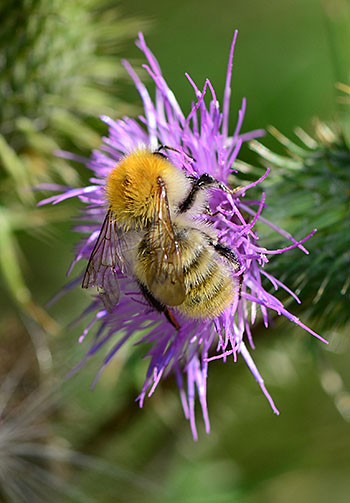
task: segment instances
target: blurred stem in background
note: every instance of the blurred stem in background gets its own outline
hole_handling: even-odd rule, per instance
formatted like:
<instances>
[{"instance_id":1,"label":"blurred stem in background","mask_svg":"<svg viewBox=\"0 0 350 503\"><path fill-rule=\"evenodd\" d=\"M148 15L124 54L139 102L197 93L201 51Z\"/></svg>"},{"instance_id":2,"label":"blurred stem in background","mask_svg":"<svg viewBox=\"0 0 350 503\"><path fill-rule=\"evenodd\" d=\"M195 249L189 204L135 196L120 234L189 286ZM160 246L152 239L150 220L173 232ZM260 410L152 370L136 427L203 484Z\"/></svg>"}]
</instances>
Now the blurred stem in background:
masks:
<instances>
[{"instance_id":1,"label":"blurred stem in background","mask_svg":"<svg viewBox=\"0 0 350 503\"><path fill-rule=\"evenodd\" d=\"M78 183L79 173L70 164L54 155L54 151L59 148L86 153L99 144L100 136L98 116L104 112L115 118L125 113L132 114L135 110L118 98L118 87L124 75L119 61L121 48L125 42L133 38L139 29L144 29L146 24L135 18L122 19L117 3L108 3L103 0L50 1L42 0L5 0L0 7L1 30L0 39L0 173L1 180L0 197L0 268L5 288L21 311L35 320L49 333L56 333L58 326L34 301L25 278L20 232L24 231L41 237L49 235L48 224L58 220L69 219L69 206L62 210L37 210L35 198L31 188L41 183L60 182L73 186Z\"/></svg>"}]
</instances>

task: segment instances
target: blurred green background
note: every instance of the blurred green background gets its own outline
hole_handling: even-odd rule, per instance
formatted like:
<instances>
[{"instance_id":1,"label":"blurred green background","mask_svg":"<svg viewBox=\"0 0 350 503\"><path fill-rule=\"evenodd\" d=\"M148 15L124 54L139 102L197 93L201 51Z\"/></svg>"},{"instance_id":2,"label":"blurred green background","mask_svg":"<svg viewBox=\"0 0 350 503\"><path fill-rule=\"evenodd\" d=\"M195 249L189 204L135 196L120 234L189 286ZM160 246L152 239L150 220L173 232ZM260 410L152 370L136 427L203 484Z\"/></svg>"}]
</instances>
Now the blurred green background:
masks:
<instances>
[{"instance_id":1,"label":"blurred green background","mask_svg":"<svg viewBox=\"0 0 350 503\"><path fill-rule=\"evenodd\" d=\"M348 114L345 103L339 103L335 82L349 83L350 55L350 4L345 0L293 0L185 1L169 2L132 0L105 4L99 0L48 2L15 2L5 0L0 10L3 33L0 43L6 54L1 63L1 198L1 301L0 308L2 386L0 390L0 413L6 420L0 426L0 501L219 503L348 502L350 491L350 418L349 325L328 327L322 334L331 341L327 348L284 320L277 319L267 331L258 324L254 333L256 349L252 355L282 415L275 417L244 362L213 362L209 368L208 399L212 433L206 436L198 411L199 441L195 443L183 415L174 378L162 383L141 411L135 402L146 371L142 348L122 351L106 370L93 393L89 388L103 355L98 355L68 382L62 378L82 356L88 346L76 343L83 326L67 327L88 305L88 294L77 289L46 312L45 303L63 285L77 237L71 232L72 216L77 214L78 204L69 203L50 209L38 209L25 187L48 180L78 185L88 179L80 165L56 160L51 152L58 147L87 156L106 129L95 119L101 112L117 117L125 113L134 115L142 110L139 97L119 63L122 56L138 66L144 62L133 41L141 29L186 114L194 94L184 75L187 71L200 87L209 76L220 100L223 93L227 60L234 29L239 29L234 62L231 111L231 132L242 97L247 97L247 111L243 131L273 125L289 137L298 125L313 134L313 117L329 122ZM23 455L26 436L32 426L45 425L37 449ZM9 438L4 426L29 418L17 436ZM257 165L261 164L256 154L245 145L239 159ZM31 489L9 491L10 472ZM280 153L284 149L268 134L261 142ZM41 405L31 417L27 408L38 394ZM8 462L18 455L28 462L20 469ZM297 314L312 326L318 321L307 318L307 305ZM25 103L21 101L26 89L31 89ZM297 307L292 303L287 307L293 312ZM39 485L48 476L45 489Z\"/></svg>"}]
</instances>

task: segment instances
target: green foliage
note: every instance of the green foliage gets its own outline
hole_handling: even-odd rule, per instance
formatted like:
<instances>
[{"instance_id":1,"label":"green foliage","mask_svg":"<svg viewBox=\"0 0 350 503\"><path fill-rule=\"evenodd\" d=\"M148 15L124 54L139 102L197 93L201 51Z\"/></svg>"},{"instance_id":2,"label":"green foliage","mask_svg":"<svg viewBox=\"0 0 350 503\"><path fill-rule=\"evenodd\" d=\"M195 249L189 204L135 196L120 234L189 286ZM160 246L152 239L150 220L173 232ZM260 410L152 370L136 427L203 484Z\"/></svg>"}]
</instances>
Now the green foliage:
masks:
<instances>
[{"instance_id":1,"label":"green foliage","mask_svg":"<svg viewBox=\"0 0 350 503\"><path fill-rule=\"evenodd\" d=\"M300 239L317 227L317 232L305 245L311 254L307 255L298 250L276 257L271 263L271 270L299 295L309 313L322 327L341 326L350 321L350 235L349 228L350 206L350 150L341 133L319 122L315 129L315 140L301 130L295 130L303 146L300 146L290 141L273 128L269 130L285 148L288 156L277 155L256 142L252 142L252 148L257 151L272 169L272 173L265 185L268 207L264 215Z\"/></svg>"},{"instance_id":2,"label":"green foliage","mask_svg":"<svg viewBox=\"0 0 350 503\"><path fill-rule=\"evenodd\" d=\"M74 2L55 0L15 1L5 0L0 8L0 16L2 20L2 29L0 37L1 60L0 93L2 104L0 111L0 131L9 138L16 151L22 144L18 137L14 140L17 131L16 119L23 116L34 121L40 130L52 125L56 112L63 109L79 117L91 116L96 117L103 113L118 115L126 108L116 93L118 82L123 74L119 60L119 54L123 41L134 36L141 23L133 19L122 19L118 8L101 0L78 0Z\"/></svg>"},{"instance_id":3,"label":"green foliage","mask_svg":"<svg viewBox=\"0 0 350 503\"><path fill-rule=\"evenodd\" d=\"M0 6L2 25L0 36L0 185L1 253L0 270L13 299L23 310L42 323L44 314L34 305L23 275L17 231L22 229L42 234L47 224L55 220L68 218L68 208L58 211L37 211L31 187L43 182L57 181L72 186L79 183L79 174L70 164L54 155L55 150L60 148L88 153L100 143L98 116L105 113L115 117L127 112L132 115L133 109L118 98L118 87L125 74L120 65L120 51L126 40L134 37L138 29L145 27L135 18L123 19L117 6L101 0L53 1L39 0L5 0ZM45 324L46 329L52 328L52 324Z\"/></svg>"}]
</instances>

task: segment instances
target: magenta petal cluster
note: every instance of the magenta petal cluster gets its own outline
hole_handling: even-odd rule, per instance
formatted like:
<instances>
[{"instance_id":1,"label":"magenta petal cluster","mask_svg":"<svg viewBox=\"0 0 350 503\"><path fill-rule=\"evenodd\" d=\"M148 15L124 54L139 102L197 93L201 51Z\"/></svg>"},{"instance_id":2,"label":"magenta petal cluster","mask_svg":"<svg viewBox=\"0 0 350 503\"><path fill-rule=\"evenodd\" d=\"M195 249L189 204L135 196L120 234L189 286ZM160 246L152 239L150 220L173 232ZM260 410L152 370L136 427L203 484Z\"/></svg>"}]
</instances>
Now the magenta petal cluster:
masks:
<instances>
[{"instance_id":1,"label":"magenta petal cluster","mask_svg":"<svg viewBox=\"0 0 350 503\"><path fill-rule=\"evenodd\" d=\"M262 178L231 195L215 190L210 200L211 209L217 216L210 217L221 241L236 251L241 265L242 284L240 297L219 316L213 320L196 321L179 316L180 330L176 330L163 315L151 310L140 293L135 280L120 273L121 299L111 314L106 312L99 298L95 298L83 316L94 315L78 341L83 342L88 333L92 340L85 357L76 370L102 348L109 348L95 380L118 351L129 339L144 346L149 365L144 384L138 399L141 408L146 396L151 396L162 378L173 372L176 376L185 415L190 421L193 437L197 439L195 416L195 397L198 396L207 433L210 429L206 396L208 365L212 359L232 357L233 361L242 356L276 414L278 410L265 387L264 382L251 357L247 345L254 349L251 331L259 310L266 326L269 322L269 311L283 315L318 338L324 340L288 312L277 298L264 289L262 277L266 278L276 289L283 288L299 302L298 298L284 285L265 271L268 254L280 253L297 246L307 254L302 244L314 231L301 242L297 242L286 232L270 224L293 244L282 250L269 251L259 245L254 226L264 207L265 196L254 205L243 202L246 192L268 175L267 171ZM117 121L104 116L100 118L108 125L109 133L98 150L94 151L91 159L86 160L65 152L59 152L62 157L82 161L92 173L89 186L76 189L52 186L45 187L61 193L45 200L39 204L56 203L77 196L84 205L83 223L74 229L87 235L79 244L71 269L80 260L84 269L97 239L107 209L105 191L106 177L120 159L141 146L154 150L160 145L167 145L178 151L167 152L172 163L195 177L207 172L227 185L236 158L243 142L263 135L262 129L241 134L246 102L244 98L233 133L229 137L229 102L233 55L237 33L235 32L229 58L222 112L210 80L206 80L203 89L199 89L190 77L186 76L194 91L194 102L187 116L183 113L174 95L164 79L157 61L140 34L137 43L148 61L144 67L152 78L155 88L155 98L151 98L146 88L128 62L123 62L143 100L144 114L138 121L127 117ZM84 271L64 289L80 286Z\"/></svg>"}]
</instances>

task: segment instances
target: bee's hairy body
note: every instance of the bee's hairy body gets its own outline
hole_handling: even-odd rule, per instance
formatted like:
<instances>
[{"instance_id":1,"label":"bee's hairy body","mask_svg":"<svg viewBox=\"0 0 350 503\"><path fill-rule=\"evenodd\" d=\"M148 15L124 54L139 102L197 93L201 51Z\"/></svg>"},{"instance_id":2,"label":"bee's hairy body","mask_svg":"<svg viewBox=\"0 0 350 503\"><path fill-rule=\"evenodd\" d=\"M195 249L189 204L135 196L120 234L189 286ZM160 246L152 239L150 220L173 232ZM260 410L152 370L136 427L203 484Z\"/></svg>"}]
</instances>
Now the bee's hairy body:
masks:
<instances>
[{"instance_id":1,"label":"bee's hairy body","mask_svg":"<svg viewBox=\"0 0 350 503\"><path fill-rule=\"evenodd\" d=\"M195 319L211 319L221 314L233 301L237 293L237 279L232 276L239 268L239 263L234 252L219 243L215 229L207 222L199 219L199 215L204 213L207 200L207 190L198 190L215 186L226 190L222 184L208 175L197 178L187 177L185 171L176 168L162 153L139 150L123 158L113 169L108 177L106 190L109 209L99 237L91 256L83 282L83 287L100 286L107 299L107 309L117 302L119 290L108 297L108 284L103 284L106 269L111 270L117 265L123 270L124 266L138 281L141 291L151 306L163 313L175 327L180 328L168 307L188 317ZM109 253L104 251L104 247L109 247Z\"/></svg>"},{"instance_id":2,"label":"bee's hairy body","mask_svg":"<svg viewBox=\"0 0 350 503\"><path fill-rule=\"evenodd\" d=\"M182 261L184 276L184 282L186 294L185 299L181 304L175 306L176 310L185 315L192 318L213 318L219 315L229 305L233 302L236 290L230 269L221 259L215 249L210 246L209 241L213 237L205 234L201 228L193 227L194 222L189 220L187 226L177 226L175 218L175 236L178 243ZM142 284L146 284L146 273L151 265L152 257L149 248L149 241L146 234L138 248L137 259L135 263L134 274ZM200 226L199 221L194 224Z\"/></svg>"}]
</instances>

